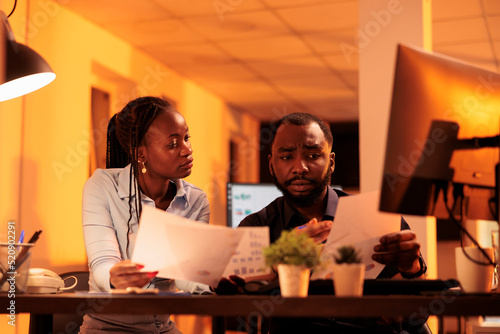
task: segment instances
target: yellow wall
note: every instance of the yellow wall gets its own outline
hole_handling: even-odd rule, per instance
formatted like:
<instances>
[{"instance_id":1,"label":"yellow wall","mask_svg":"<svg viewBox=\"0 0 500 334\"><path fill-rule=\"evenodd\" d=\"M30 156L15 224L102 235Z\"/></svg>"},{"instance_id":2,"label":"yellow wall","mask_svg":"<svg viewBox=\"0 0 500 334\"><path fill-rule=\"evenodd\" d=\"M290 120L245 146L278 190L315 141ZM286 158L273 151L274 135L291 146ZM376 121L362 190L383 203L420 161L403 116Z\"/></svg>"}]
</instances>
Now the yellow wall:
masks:
<instances>
[{"instance_id":1,"label":"yellow wall","mask_svg":"<svg viewBox=\"0 0 500 334\"><path fill-rule=\"evenodd\" d=\"M27 44L46 59L57 75L55 82L24 97L0 103L0 218L1 224L0 239L5 237L5 227L8 219L15 219L18 232L25 228L28 237L38 229L44 230L34 250L32 267L43 267L59 272L87 269L81 226L81 194L83 185L89 175L90 94L92 85L111 92L112 111L118 110L129 100L141 95L164 95L175 100L179 110L186 118L192 135L195 163L192 175L187 179L207 192L212 210L211 224L226 224L225 184L228 179L230 137L237 135L252 149L258 150L258 121L249 115L229 109L223 101L192 82L184 79L123 41L49 0L42 0L29 3L21 2L9 20L18 42ZM258 182L258 153L255 152L246 164L253 167L242 170L241 179L248 182ZM0 321L0 333L16 333L6 326L5 321ZM25 333L27 329L26 322L17 327L17 333Z\"/></svg>"}]
</instances>

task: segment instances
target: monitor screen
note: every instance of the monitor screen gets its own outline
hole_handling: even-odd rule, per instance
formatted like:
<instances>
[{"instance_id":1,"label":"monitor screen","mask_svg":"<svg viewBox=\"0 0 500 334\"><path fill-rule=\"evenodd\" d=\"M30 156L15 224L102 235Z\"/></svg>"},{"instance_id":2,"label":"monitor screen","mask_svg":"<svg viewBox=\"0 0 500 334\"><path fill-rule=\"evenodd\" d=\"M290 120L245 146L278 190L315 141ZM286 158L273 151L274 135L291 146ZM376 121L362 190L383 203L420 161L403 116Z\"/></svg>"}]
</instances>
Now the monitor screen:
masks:
<instances>
[{"instance_id":1,"label":"monitor screen","mask_svg":"<svg viewBox=\"0 0 500 334\"><path fill-rule=\"evenodd\" d=\"M262 209L278 197L282 196L282 193L278 190L274 184L261 184L239 183L227 183L227 222L228 226L236 228L243 219L250 214L258 211Z\"/></svg>"},{"instance_id":2,"label":"monitor screen","mask_svg":"<svg viewBox=\"0 0 500 334\"><path fill-rule=\"evenodd\" d=\"M467 217L473 219L491 219L491 212L487 202L492 200L496 183L495 168L499 160L498 137L500 130L500 74L476 67L446 56L428 52L414 47L398 45L397 57L380 202L380 210L405 214L440 216L436 212L438 199L448 206L454 205L453 200L464 194L469 199ZM481 204L473 204L479 197Z\"/></svg>"}]
</instances>

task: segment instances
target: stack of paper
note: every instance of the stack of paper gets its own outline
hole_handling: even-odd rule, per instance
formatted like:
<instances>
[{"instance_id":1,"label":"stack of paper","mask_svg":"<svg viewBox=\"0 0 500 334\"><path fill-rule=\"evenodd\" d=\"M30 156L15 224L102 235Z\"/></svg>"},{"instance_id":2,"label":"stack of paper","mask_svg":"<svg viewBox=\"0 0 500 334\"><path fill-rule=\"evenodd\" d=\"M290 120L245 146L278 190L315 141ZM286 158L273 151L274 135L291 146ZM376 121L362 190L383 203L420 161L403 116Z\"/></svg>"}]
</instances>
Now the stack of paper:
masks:
<instances>
[{"instance_id":1,"label":"stack of paper","mask_svg":"<svg viewBox=\"0 0 500 334\"><path fill-rule=\"evenodd\" d=\"M187 280L217 286L221 277L230 275L251 276L259 275L265 273L265 264L261 249L269 245L269 227L232 228L205 224L174 215L145 205L142 212L138 233L131 261L144 265L143 271L159 271L159 277Z\"/></svg>"}]
</instances>

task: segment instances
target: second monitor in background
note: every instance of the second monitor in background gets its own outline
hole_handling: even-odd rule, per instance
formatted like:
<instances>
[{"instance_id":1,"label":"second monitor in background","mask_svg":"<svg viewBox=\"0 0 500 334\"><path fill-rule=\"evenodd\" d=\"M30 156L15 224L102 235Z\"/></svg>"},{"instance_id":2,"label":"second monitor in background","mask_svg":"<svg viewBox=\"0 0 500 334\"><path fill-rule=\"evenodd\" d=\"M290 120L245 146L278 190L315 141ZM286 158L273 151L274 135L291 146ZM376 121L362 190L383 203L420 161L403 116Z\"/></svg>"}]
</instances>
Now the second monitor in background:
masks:
<instances>
[{"instance_id":1,"label":"second monitor in background","mask_svg":"<svg viewBox=\"0 0 500 334\"><path fill-rule=\"evenodd\" d=\"M240 183L227 183L227 225L236 228L243 219L247 216L262 209L278 197L282 196L282 194L274 184L262 184Z\"/></svg>"},{"instance_id":2,"label":"second monitor in background","mask_svg":"<svg viewBox=\"0 0 500 334\"><path fill-rule=\"evenodd\" d=\"M231 182L227 184L227 226L236 228L245 217L251 214L259 211L265 207L277 198L282 196L281 192L274 184L266 183L237 183ZM342 186L336 185L333 188L342 190Z\"/></svg>"}]
</instances>

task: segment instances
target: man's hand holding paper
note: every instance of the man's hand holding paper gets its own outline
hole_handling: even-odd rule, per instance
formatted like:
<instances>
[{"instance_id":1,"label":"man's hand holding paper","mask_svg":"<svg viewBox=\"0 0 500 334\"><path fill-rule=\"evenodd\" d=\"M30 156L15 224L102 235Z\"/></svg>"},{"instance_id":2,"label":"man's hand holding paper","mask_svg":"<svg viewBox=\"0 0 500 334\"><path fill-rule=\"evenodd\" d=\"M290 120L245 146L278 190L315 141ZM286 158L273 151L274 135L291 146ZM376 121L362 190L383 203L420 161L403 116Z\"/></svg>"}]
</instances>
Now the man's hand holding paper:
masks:
<instances>
[{"instance_id":1,"label":"man's hand holding paper","mask_svg":"<svg viewBox=\"0 0 500 334\"><path fill-rule=\"evenodd\" d=\"M299 233L306 233L309 237L313 238L316 243L321 243L327 240L330 233L330 230L333 222L329 220L318 222L316 218L314 218L307 223L294 229Z\"/></svg>"},{"instance_id":2,"label":"man's hand holding paper","mask_svg":"<svg viewBox=\"0 0 500 334\"><path fill-rule=\"evenodd\" d=\"M365 278L376 278L383 269L386 263L382 264L376 261L372 256L375 253L374 248L378 245L383 249L384 246L380 245L380 239L391 234L399 234L401 223L401 216L397 214L383 213L378 210L378 205L379 191L350 196L340 197L334 223L331 228L329 236L323 251L323 256L333 260L333 256L338 248L343 245L353 245L360 251L361 255L362 261L366 266ZM327 269L316 269L312 276L312 279L319 279L323 278L329 274L331 270ZM382 260L388 260L387 256L379 254ZM387 246L393 247L393 244Z\"/></svg>"},{"instance_id":3,"label":"man's hand holding paper","mask_svg":"<svg viewBox=\"0 0 500 334\"><path fill-rule=\"evenodd\" d=\"M415 233L409 230L402 231L386 235L380 238L380 244L377 244L374 248L375 252L381 252L373 254L372 257L375 261L388 265L393 265L397 267L399 271L403 272L412 273L418 272L420 270L420 266L417 261L420 254L420 244L417 242Z\"/></svg>"}]
</instances>

